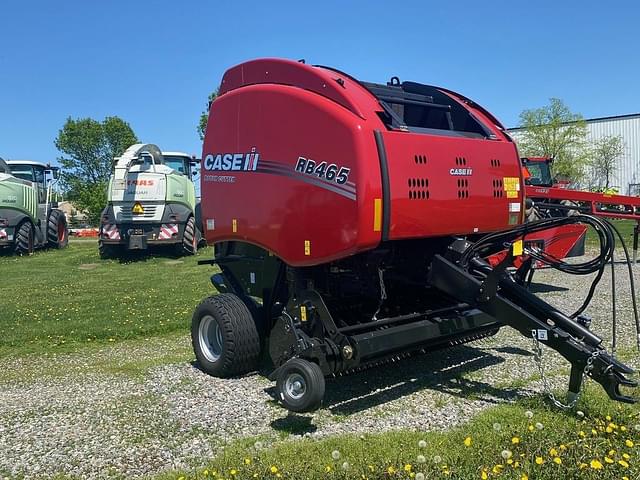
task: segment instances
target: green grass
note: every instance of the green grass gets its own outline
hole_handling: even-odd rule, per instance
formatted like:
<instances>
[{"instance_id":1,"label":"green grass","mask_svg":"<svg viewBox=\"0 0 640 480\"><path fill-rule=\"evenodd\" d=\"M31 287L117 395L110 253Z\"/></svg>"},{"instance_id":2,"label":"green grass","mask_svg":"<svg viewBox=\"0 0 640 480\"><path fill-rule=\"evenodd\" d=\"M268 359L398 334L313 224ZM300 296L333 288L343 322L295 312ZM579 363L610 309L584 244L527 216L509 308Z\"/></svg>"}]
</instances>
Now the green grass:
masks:
<instances>
[{"instance_id":1,"label":"green grass","mask_svg":"<svg viewBox=\"0 0 640 480\"><path fill-rule=\"evenodd\" d=\"M629 251L630 256L632 255L633 241L633 233L636 222L631 220L622 220L608 219L618 230L623 237ZM587 232L586 243L587 247L599 247L599 240L597 235L590 227ZM619 250L618 259L622 258L619 255L623 254L621 246L618 238L616 235L616 243L618 252Z\"/></svg>"},{"instance_id":2,"label":"green grass","mask_svg":"<svg viewBox=\"0 0 640 480\"><path fill-rule=\"evenodd\" d=\"M176 331L187 335L192 312L200 300L215 291L208 281L213 269L197 265L197 260L213 255L210 248L201 251L198 256L175 259L162 255L141 257L122 262L118 260L103 260L99 259L96 241L73 241L66 250L41 251L29 257L0 256L0 270L3 280L0 286L0 298L3 302L0 312L0 356L33 352L76 350L82 344L115 342L120 340L169 334Z\"/></svg>"},{"instance_id":3,"label":"green grass","mask_svg":"<svg viewBox=\"0 0 640 480\"><path fill-rule=\"evenodd\" d=\"M267 439L246 439L227 446L222 454L203 469L193 472L174 472L158 478L213 479L285 478L296 479L366 479L417 478L416 473L423 473L426 478L478 479L487 478L553 480L574 478L589 479L640 479L640 412L638 407L611 403L597 386L590 386L580 407L586 415L583 419L572 412L564 412L550 406L540 398L525 400L492 408L480 414L467 425L444 432L401 431L362 436L348 435L321 440L299 439L269 444ZM502 455L508 452L512 455L510 464ZM256 441L262 441L267 444L256 448ZM339 460L332 457L333 451L339 452ZM527 410L533 412L533 419L526 416ZM420 441L426 442L426 446L419 446ZM543 429L535 427L539 422ZM611 432L606 430L612 423Z\"/></svg>"}]
</instances>

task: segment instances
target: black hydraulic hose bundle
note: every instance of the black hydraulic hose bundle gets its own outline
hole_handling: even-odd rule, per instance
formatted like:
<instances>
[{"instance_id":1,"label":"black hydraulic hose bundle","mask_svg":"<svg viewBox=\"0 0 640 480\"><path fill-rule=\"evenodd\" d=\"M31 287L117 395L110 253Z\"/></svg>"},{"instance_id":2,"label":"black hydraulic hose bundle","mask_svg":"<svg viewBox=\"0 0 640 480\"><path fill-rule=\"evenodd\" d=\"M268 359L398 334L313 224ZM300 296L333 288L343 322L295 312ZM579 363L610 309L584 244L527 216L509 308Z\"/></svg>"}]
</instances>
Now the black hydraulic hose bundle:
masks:
<instances>
[{"instance_id":1,"label":"black hydraulic hose bundle","mask_svg":"<svg viewBox=\"0 0 640 480\"><path fill-rule=\"evenodd\" d=\"M574 275L588 275L598 272L592 282L587 296L577 311L572 314L570 318L575 318L582 314L592 300L596 288L602 277L607 263L612 262L612 276L613 313L614 345L615 349L615 324L616 320L614 263L615 238L616 234L621 242L628 267L634 316L637 333L637 343L640 350L640 321L638 315L633 274L630 257L625 243L621 234L610 222L591 215L579 214L566 217L556 217L525 223L507 231L496 232L483 237L468 247L461 255L460 264L463 268L467 268L472 258L477 256L483 257L503 250L516 240L525 239L527 235L565 225L582 223L591 226L598 235L600 246L600 253L595 257L586 261L577 263L568 263L546 252L534 247L526 249L525 254L534 259L562 272Z\"/></svg>"}]
</instances>

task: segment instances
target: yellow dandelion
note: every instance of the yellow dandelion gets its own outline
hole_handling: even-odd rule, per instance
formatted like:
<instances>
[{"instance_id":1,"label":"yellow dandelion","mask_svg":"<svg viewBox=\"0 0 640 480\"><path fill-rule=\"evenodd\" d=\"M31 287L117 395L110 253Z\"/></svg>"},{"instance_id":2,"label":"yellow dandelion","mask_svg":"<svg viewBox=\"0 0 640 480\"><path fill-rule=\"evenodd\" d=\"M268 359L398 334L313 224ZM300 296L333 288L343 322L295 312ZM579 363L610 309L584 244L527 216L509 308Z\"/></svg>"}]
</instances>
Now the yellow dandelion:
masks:
<instances>
[{"instance_id":1,"label":"yellow dandelion","mask_svg":"<svg viewBox=\"0 0 640 480\"><path fill-rule=\"evenodd\" d=\"M277 467L272 465L270 468L271 473L275 474L276 473L278 472L278 468Z\"/></svg>"},{"instance_id":2,"label":"yellow dandelion","mask_svg":"<svg viewBox=\"0 0 640 480\"><path fill-rule=\"evenodd\" d=\"M544 459L541 457L537 456L535 459L535 463L538 465L542 465L544 463Z\"/></svg>"},{"instance_id":3,"label":"yellow dandelion","mask_svg":"<svg viewBox=\"0 0 640 480\"><path fill-rule=\"evenodd\" d=\"M586 435L584 431L580 431L579 434L580 437L584 438Z\"/></svg>"},{"instance_id":4,"label":"yellow dandelion","mask_svg":"<svg viewBox=\"0 0 640 480\"><path fill-rule=\"evenodd\" d=\"M325 472L329 473L332 469L330 465L327 465L325 468Z\"/></svg>"},{"instance_id":5,"label":"yellow dandelion","mask_svg":"<svg viewBox=\"0 0 640 480\"><path fill-rule=\"evenodd\" d=\"M368 465L368 468L372 474L375 470L374 466L372 465Z\"/></svg>"},{"instance_id":6,"label":"yellow dandelion","mask_svg":"<svg viewBox=\"0 0 640 480\"><path fill-rule=\"evenodd\" d=\"M235 469L231 469L230 472L231 475L233 476L237 475L237 470Z\"/></svg>"},{"instance_id":7,"label":"yellow dandelion","mask_svg":"<svg viewBox=\"0 0 640 480\"><path fill-rule=\"evenodd\" d=\"M594 469L598 470L603 468L603 464L598 460L596 459L594 459L590 461L590 466L593 470Z\"/></svg>"},{"instance_id":8,"label":"yellow dandelion","mask_svg":"<svg viewBox=\"0 0 640 480\"><path fill-rule=\"evenodd\" d=\"M512 465L513 464L513 460L510 458L506 460L506 462L508 465Z\"/></svg>"},{"instance_id":9,"label":"yellow dandelion","mask_svg":"<svg viewBox=\"0 0 640 480\"><path fill-rule=\"evenodd\" d=\"M529 425L528 428L528 429L530 432L534 431L534 427L533 425Z\"/></svg>"},{"instance_id":10,"label":"yellow dandelion","mask_svg":"<svg viewBox=\"0 0 640 480\"><path fill-rule=\"evenodd\" d=\"M521 480L528 480L528 476L527 475L523 473L520 479Z\"/></svg>"},{"instance_id":11,"label":"yellow dandelion","mask_svg":"<svg viewBox=\"0 0 640 480\"><path fill-rule=\"evenodd\" d=\"M389 475L393 475L395 472L395 468L393 466L389 466L387 469L387 472Z\"/></svg>"},{"instance_id":12,"label":"yellow dandelion","mask_svg":"<svg viewBox=\"0 0 640 480\"><path fill-rule=\"evenodd\" d=\"M559 465L563 462L562 461L560 457L554 457L553 460L553 462Z\"/></svg>"},{"instance_id":13,"label":"yellow dandelion","mask_svg":"<svg viewBox=\"0 0 640 480\"><path fill-rule=\"evenodd\" d=\"M612 419L608 414L605 418L606 418L606 420L610 422Z\"/></svg>"},{"instance_id":14,"label":"yellow dandelion","mask_svg":"<svg viewBox=\"0 0 640 480\"><path fill-rule=\"evenodd\" d=\"M209 472L208 473L208 469L206 469L203 471L203 475L206 476L208 476Z\"/></svg>"},{"instance_id":15,"label":"yellow dandelion","mask_svg":"<svg viewBox=\"0 0 640 480\"><path fill-rule=\"evenodd\" d=\"M282 477L281 473L277 473L276 476L278 478L282 478Z\"/></svg>"},{"instance_id":16,"label":"yellow dandelion","mask_svg":"<svg viewBox=\"0 0 640 480\"><path fill-rule=\"evenodd\" d=\"M551 448L549 452L551 456L555 457L558 456L558 452L555 448Z\"/></svg>"},{"instance_id":17,"label":"yellow dandelion","mask_svg":"<svg viewBox=\"0 0 640 480\"><path fill-rule=\"evenodd\" d=\"M580 463L579 468L580 469L584 469L588 467L589 466L585 463Z\"/></svg>"},{"instance_id":18,"label":"yellow dandelion","mask_svg":"<svg viewBox=\"0 0 640 480\"><path fill-rule=\"evenodd\" d=\"M627 460L631 459L630 458L630 455L626 453L622 453L624 454L622 455L624 459L625 458Z\"/></svg>"},{"instance_id":19,"label":"yellow dandelion","mask_svg":"<svg viewBox=\"0 0 640 480\"><path fill-rule=\"evenodd\" d=\"M627 429L624 425L621 425L620 428L621 431L625 432Z\"/></svg>"},{"instance_id":20,"label":"yellow dandelion","mask_svg":"<svg viewBox=\"0 0 640 480\"><path fill-rule=\"evenodd\" d=\"M619 460L618 463L625 468L628 468L629 467L629 463L624 460Z\"/></svg>"},{"instance_id":21,"label":"yellow dandelion","mask_svg":"<svg viewBox=\"0 0 640 480\"><path fill-rule=\"evenodd\" d=\"M483 470L481 473L481 478L482 480L486 480L488 479L488 475L486 471Z\"/></svg>"},{"instance_id":22,"label":"yellow dandelion","mask_svg":"<svg viewBox=\"0 0 640 480\"><path fill-rule=\"evenodd\" d=\"M562 443L559 447L561 451L562 450L563 451L567 449L567 447L563 444Z\"/></svg>"},{"instance_id":23,"label":"yellow dandelion","mask_svg":"<svg viewBox=\"0 0 640 480\"><path fill-rule=\"evenodd\" d=\"M606 457L605 455L604 460L607 464L611 464L615 462L610 458L607 455Z\"/></svg>"},{"instance_id":24,"label":"yellow dandelion","mask_svg":"<svg viewBox=\"0 0 640 480\"><path fill-rule=\"evenodd\" d=\"M614 456L616 453L617 452L613 449L609 451L608 454L610 456Z\"/></svg>"},{"instance_id":25,"label":"yellow dandelion","mask_svg":"<svg viewBox=\"0 0 640 480\"><path fill-rule=\"evenodd\" d=\"M591 430L592 435L597 435L598 432L596 431L598 430L592 429Z\"/></svg>"},{"instance_id":26,"label":"yellow dandelion","mask_svg":"<svg viewBox=\"0 0 640 480\"><path fill-rule=\"evenodd\" d=\"M407 472L411 472L412 468L412 465L410 464L406 464L404 467L404 471Z\"/></svg>"},{"instance_id":27,"label":"yellow dandelion","mask_svg":"<svg viewBox=\"0 0 640 480\"><path fill-rule=\"evenodd\" d=\"M608 433L612 433L613 431L612 427L608 426L607 426L605 430L607 434Z\"/></svg>"},{"instance_id":28,"label":"yellow dandelion","mask_svg":"<svg viewBox=\"0 0 640 480\"><path fill-rule=\"evenodd\" d=\"M623 475L622 480L630 480L629 477L625 476L624 477Z\"/></svg>"},{"instance_id":29,"label":"yellow dandelion","mask_svg":"<svg viewBox=\"0 0 640 480\"><path fill-rule=\"evenodd\" d=\"M492 472L497 475L499 475L504 467L502 464L497 464L492 468Z\"/></svg>"},{"instance_id":30,"label":"yellow dandelion","mask_svg":"<svg viewBox=\"0 0 640 480\"><path fill-rule=\"evenodd\" d=\"M244 461L245 465L250 465L251 463L251 459L249 458L245 458Z\"/></svg>"},{"instance_id":31,"label":"yellow dandelion","mask_svg":"<svg viewBox=\"0 0 640 480\"><path fill-rule=\"evenodd\" d=\"M516 469L520 466L520 462L516 461L515 460L513 467L513 468L517 468Z\"/></svg>"},{"instance_id":32,"label":"yellow dandelion","mask_svg":"<svg viewBox=\"0 0 640 480\"><path fill-rule=\"evenodd\" d=\"M520 443L520 439L517 437L512 437L511 442L512 440L512 444L518 444Z\"/></svg>"},{"instance_id":33,"label":"yellow dandelion","mask_svg":"<svg viewBox=\"0 0 640 480\"><path fill-rule=\"evenodd\" d=\"M472 439L469 435L469 437L466 437L463 443L464 443L465 446L470 447L472 444Z\"/></svg>"},{"instance_id":34,"label":"yellow dandelion","mask_svg":"<svg viewBox=\"0 0 640 480\"><path fill-rule=\"evenodd\" d=\"M630 448L634 446L634 442L629 439L628 439L626 440L625 441L625 445Z\"/></svg>"}]
</instances>

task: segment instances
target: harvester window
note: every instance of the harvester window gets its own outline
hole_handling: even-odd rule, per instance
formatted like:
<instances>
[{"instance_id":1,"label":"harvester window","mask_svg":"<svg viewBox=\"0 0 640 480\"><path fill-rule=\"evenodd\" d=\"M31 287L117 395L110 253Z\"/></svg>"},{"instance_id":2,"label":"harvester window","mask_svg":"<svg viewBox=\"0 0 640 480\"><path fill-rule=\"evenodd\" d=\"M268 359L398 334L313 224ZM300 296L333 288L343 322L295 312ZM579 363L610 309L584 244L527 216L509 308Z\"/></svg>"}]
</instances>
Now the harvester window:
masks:
<instances>
[{"instance_id":1,"label":"harvester window","mask_svg":"<svg viewBox=\"0 0 640 480\"><path fill-rule=\"evenodd\" d=\"M363 84L378 98L384 110L381 117L389 129L408 130L412 132L442 135L462 136L476 138L486 138L492 136L491 131L470 113L467 109L435 87L411 82L405 82L401 84L383 85L367 83Z\"/></svg>"},{"instance_id":2,"label":"harvester window","mask_svg":"<svg viewBox=\"0 0 640 480\"><path fill-rule=\"evenodd\" d=\"M164 156L164 164L175 171L183 175L189 175L190 158L168 156Z\"/></svg>"}]
</instances>

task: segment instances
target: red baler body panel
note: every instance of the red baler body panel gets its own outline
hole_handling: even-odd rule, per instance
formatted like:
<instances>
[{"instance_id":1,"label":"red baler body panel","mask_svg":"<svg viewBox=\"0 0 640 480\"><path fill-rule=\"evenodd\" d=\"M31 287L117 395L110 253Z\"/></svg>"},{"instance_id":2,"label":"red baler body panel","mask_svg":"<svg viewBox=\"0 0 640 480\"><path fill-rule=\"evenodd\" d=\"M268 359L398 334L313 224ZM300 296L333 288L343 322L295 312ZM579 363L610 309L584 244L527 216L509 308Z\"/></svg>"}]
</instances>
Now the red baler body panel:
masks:
<instances>
[{"instance_id":1,"label":"red baler body panel","mask_svg":"<svg viewBox=\"0 0 640 480\"><path fill-rule=\"evenodd\" d=\"M482 109L473 107L451 92L442 91L469 111L491 131L491 138L473 138L392 130L382 120L380 102L369 90L347 75L327 69L284 60L265 59L245 63L232 68L224 75L219 97L212 103L203 149L203 167L201 179L203 222L208 243L233 240L245 241L266 248L292 266L317 265L375 248L381 241L473 234L500 230L522 222L523 186L519 157L515 146ZM379 153L375 131L383 139L389 181L385 198L384 166ZM384 211L388 216L387 232L384 227Z\"/></svg>"}]
</instances>

